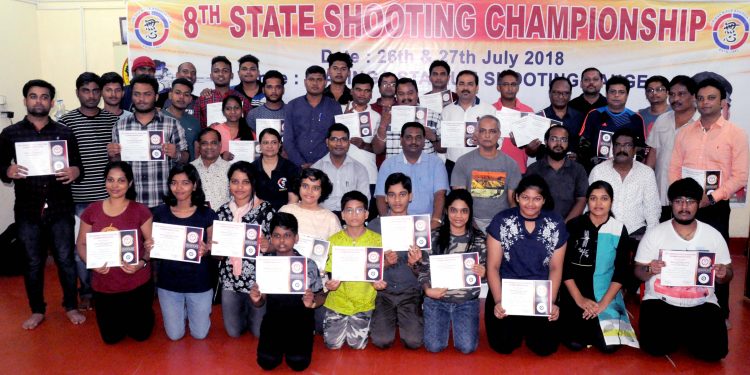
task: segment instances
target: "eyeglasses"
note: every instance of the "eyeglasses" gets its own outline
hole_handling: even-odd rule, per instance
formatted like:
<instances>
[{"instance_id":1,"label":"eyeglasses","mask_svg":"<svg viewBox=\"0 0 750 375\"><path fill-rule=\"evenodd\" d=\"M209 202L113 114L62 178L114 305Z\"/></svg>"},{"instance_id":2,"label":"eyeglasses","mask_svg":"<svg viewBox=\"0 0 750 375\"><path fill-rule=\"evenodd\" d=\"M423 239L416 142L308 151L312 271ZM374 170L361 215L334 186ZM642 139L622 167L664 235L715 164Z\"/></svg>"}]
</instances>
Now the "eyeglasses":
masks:
<instances>
[{"instance_id":1,"label":"eyeglasses","mask_svg":"<svg viewBox=\"0 0 750 375\"><path fill-rule=\"evenodd\" d=\"M652 94L656 92L662 93L663 92L667 91L667 89L665 87L661 86L662 87L654 88L648 88L645 90L647 94Z\"/></svg>"},{"instance_id":2,"label":"eyeglasses","mask_svg":"<svg viewBox=\"0 0 750 375\"><path fill-rule=\"evenodd\" d=\"M634 144L632 143L615 143L614 146L615 148L630 149L634 148Z\"/></svg>"},{"instance_id":3,"label":"eyeglasses","mask_svg":"<svg viewBox=\"0 0 750 375\"><path fill-rule=\"evenodd\" d=\"M380 86L387 87L395 87L397 83L395 82L384 82L380 84L382 85Z\"/></svg>"},{"instance_id":4,"label":"eyeglasses","mask_svg":"<svg viewBox=\"0 0 750 375\"><path fill-rule=\"evenodd\" d=\"M568 137L563 137L551 136L549 139L550 142L568 143Z\"/></svg>"},{"instance_id":5,"label":"eyeglasses","mask_svg":"<svg viewBox=\"0 0 750 375\"><path fill-rule=\"evenodd\" d=\"M349 138L347 137L329 137L328 140L332 143L345 143L349 142Z\"/></svg>"},{"instance_id":6,"label":"eyeglasses","mask_svg":"<svg viewBox=\"0 0 750 375\"><path fill-rule=\"evenodd\" d=\"M698 203L698 201L692 198L677 198L673 200L672 201L673 204L678 206L687 205L689 206L694 205Z\"/></svg>"},{"instance_id":7,"label":"eyeglasses","mask_svg":"<svg viewBox=\"0 0 750 375\"><path fill-rule=\"evenodd\" d=\"M360 215L367 211L362 207L358 207L356 208L348 208L343 211L344 213L349 215L356 214Z\"/></svg>"}]
</instances>

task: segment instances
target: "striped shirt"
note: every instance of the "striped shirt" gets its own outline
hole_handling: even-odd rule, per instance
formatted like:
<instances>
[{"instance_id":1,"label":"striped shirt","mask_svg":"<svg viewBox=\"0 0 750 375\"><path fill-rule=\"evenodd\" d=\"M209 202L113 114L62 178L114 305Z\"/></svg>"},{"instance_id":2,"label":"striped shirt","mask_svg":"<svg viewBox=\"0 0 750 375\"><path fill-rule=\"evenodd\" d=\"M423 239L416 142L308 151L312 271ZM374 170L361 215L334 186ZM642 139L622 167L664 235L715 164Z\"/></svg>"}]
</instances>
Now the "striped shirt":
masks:
<instances>
[{"instance_id":1,"label":"striped shirt","mask_svg":"<svg viewBox=\"0 0 750 375\"><path fill-rule=\"evenodd\" d=\"M112 128L118 120L117 116L105 110L100 110L94 117L89 117L81 113L79 108L67 113L60 119L60 123L69 127L76 137L83 166L83 179L71 185L74 203L88 203L105 199L107 195L105 188L105 180L103 174L108 160L107 145L111 140Z\"/></svg>"},{"instance_id":2,"label":"striped shirt","mask_svg":"<svg viewBox=\"0 0 750 375\"><path fill-rule=\"evenodd\" d=\"M168 161L132 161L128 163L132 166L134 177L134 184L136 192L136 201L152 208L162 203L163 196L168 192L168 179L170 168L176 164L176 160L168 157ZM187 144L184 131L178 120L171 117L164 116L160 111L156 111L153 120L147 124L142 125L136 119L134 114L118 121L112 130L111 137L113 143L119 143L119 131L135 130L148 131L163 131L165 143L177 145L177 151L187 151Z\"/></svg>"}]
</instances>

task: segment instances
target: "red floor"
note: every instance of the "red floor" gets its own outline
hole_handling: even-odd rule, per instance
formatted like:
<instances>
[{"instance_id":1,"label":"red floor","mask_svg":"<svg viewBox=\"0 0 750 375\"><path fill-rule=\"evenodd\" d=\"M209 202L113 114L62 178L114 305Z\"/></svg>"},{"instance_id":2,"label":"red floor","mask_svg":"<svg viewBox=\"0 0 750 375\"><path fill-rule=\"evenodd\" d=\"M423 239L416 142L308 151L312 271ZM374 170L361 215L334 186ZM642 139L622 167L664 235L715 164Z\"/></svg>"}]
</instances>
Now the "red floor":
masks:
<instances>
[{"instance_id":1,"label":"red floor","mask_svg":"<svg viewBox=\"0 0 750 375\"><path fill-rule=\"evenodd\" d=\"M34 331L24 331L20 325L29 315L22 277L0 278L0 288L3 294L0 305L0 374L245 374L262 372L255 362L256 339L247 334L238 339L231 339L224 333L220 309L216 306L212 315L212 329L207 339L200 341L187 337L178 342L170 342L165 335L159 313L152 337L142 344L129 339L114 346L104 345L99 336L93 311L86 313L88 321L80 326L74 326L67 321L59 304L61 293L53 265L47 267L46 297L48 304L47 320ZM547 358L539 358L524 347L509 355L499 355L489 349L483 331L478 352L465 356L450 348L439 354L428 353L424 350L408 351L400 345L385 351L370 346L363 351L345 349L338 351L326 350L321 337L316 337L312 364L307 372L317 374L450 374L459 373L492 374L504 373L523 374L557 373L572 374L637 374L641 372L650 374L671 373L707 374L717 373L736 374L747 373L750 362L750 303L743 300L746 256L733 256L735 275L731 289L731 322L733 327L729 332L730 353L724 361L712 364L693 360L681 352L668 357L652 357L628 346L613 355L603 355L592 349L574 354L562 346L557 353ZM291 373L283 364L275 373ZM637 312L637 305L629 306L631 312Z\"/></svg>"}]
</instances>

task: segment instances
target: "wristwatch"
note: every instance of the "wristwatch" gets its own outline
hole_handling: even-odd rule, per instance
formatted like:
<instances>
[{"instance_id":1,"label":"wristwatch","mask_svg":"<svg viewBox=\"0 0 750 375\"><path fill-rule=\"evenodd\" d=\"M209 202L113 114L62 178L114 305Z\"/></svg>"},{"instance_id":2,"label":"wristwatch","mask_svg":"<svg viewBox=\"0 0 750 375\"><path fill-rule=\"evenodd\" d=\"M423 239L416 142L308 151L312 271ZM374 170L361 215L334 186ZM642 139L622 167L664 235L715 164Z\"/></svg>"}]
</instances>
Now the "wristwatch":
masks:
<instances>
[{"instance_id":1,"label":"wristwatch","mask_svg":"<svg viewBox=\"0 0 750 375\"><path fill-rule=\"evenodd\" d=\"M707 197L708 200L710 205L715 205L716 203L716 201L712 195L713 194L708 194Z\"/></svg>"}]
</instances>

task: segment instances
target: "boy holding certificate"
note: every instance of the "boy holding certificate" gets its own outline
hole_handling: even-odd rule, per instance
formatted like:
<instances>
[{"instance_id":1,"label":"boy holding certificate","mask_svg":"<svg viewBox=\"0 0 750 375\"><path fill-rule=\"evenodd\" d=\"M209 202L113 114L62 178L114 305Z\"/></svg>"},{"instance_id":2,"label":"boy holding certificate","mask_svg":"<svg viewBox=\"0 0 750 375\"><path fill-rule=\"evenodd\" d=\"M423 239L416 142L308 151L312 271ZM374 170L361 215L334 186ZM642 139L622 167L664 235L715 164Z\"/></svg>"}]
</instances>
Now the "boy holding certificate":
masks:
<instances>
[{"instance_id":1,"label":"boy holding certificate","mask_svg":"<svg viewBox=\"0 0 750 375\"><path fill-rule=\"evenodd\" d=\"M367 342L371 318L375 308L376 290L383 290L387 284L383 281L378 281L374 283L355 281L342 281L331 279L325 285L329 292L325 302L326 312L324 323L324 337L326 345L329 349L340 349L345 341L352 349L365 349ZM330 276L333 271L332 262L332 253L336 246L381 247L381 236L365 227L364 223L368 213L367 206L367 197L359 191L352 191L344 194L341 200L342 216L346 224L345 229L331 236L329 240L331 248L325 270Z\"/></svg>"},{"instance_id":2,"label":"boy holding certificate","mask_svg":"<svg viewBox=\"0 0 750 375\"><path fill-rule=\"evenodd\" d=\"M314 319L314 308L325 303L325 296L322 292L322 284L318 269L314 261L306 259L306 272L308 283L302 298L297 294L262 294L260 290L263 282L258 272L256 282L250 290L250 299L256 307L266 306L266 312L261 325L257 353L257 363L265 370L271 370L277 367L285 357L287 365L294 371L304 371L309 365L312 359ZM270 222L271 235L269 256L286 257L301 255L293 248L298 239L298 222L293 215L286 213L277 213Z\"/></svg>"},{"instance_id":3,"label":"boy holding certificate","mask_svg":"<svg viewBox=\"0 0 750 375\"><path fill-rule=\"evenodd\" d=\"M420 310L422 299L420 287L416 277L423 266L421 260L427 257L427 253L412 245L408 252L404 251L399 253L389 250L385 252L385 259L384 280L386 284L386 288L378 293L371 322L371 338L374 345L380 348L389 348L395 339L396 324L399 328L399 336L406 347L410 349L416 349L423 345L423 320ZM412 180L403 173L393 173L386 179L384 187L389 216L400 216L407 215L409 204L412 198ZM370 223L370 229L380 233L380 217Z\"/></svg>"}]
</instances>

